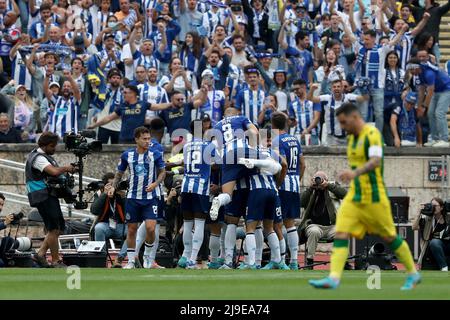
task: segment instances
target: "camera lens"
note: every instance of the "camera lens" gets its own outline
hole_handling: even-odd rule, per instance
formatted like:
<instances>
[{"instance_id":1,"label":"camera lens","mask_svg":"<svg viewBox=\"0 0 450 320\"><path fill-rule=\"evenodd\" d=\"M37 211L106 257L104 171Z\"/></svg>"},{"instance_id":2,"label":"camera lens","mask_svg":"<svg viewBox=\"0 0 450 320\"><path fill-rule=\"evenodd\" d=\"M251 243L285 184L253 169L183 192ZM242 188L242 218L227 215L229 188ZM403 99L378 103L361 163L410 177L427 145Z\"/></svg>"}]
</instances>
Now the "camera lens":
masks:
<instances>
[{"instance_id":1,"label":"camera lens","mask_svg":"<svg viewBox=\"0 0 450 320\"><path fill-rule=\"evenodd\" d=\"M323 181L321 177L315 177L314 180L315 185L319 185L322 184Z\"/></svg>"}]
</instances>

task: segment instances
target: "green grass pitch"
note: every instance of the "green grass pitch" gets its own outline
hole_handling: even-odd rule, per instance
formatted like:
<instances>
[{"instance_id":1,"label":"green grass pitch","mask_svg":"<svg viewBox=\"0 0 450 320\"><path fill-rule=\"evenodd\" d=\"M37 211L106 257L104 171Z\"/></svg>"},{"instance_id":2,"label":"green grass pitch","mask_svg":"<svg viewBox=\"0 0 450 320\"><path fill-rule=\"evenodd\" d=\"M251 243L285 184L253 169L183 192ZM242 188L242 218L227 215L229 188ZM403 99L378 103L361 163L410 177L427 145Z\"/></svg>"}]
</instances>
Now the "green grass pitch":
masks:
<instances>
[{"instance_id":1,"label":"green grass pitch","mask_svg":"<svg viewBox=\"0 0 450 320\"><path fill-rule=\"evenodd\" d=\"M310 279L319 278L327 275L327 271L300 271L204 270L183 270L179 269L151 270L138 269L134 270L81 268L81 290L69 290L66 285L69 274L63 269L20 269L9 268L0 270L0 299L142 299L185 300L208 299L220 300L225 299L267 299L271 300L284 299L339 299L350 300L367 299L371 300L382 299L450 299L450 278L448 272L422 271L423 281L414 291L402 292L400 288L404 281L406 273L398 271L386 271L381 273L381 290L368 290L366 284L369 275L362 271L345 271L341 286L336 290L329 291L314 289L306 282Z\"/></svg>"}]
</instances>

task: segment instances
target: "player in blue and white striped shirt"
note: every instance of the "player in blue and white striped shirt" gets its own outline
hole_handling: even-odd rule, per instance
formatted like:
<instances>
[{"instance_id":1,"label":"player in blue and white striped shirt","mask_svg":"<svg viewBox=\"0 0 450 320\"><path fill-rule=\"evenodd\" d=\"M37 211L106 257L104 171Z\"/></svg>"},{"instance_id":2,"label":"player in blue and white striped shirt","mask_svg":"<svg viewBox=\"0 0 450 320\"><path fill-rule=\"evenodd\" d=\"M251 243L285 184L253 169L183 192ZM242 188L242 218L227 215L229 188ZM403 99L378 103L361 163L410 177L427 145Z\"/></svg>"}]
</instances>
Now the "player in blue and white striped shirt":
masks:
<instances>
[{"instance_id":1,"label":"player in blue and white striped shirt","mask_svg":"<svg viewBox=\"0 0 450 320\"><path fill-rule=\"evenodd\" d=\"M211 165L216 153L214 144L203 139L202 120L195 120L191 122L191 132L194 136L192 141L187 143L183 148L184 164L184 174L181 191L181 208L184 220L183 227L183 236L184 252L177 265L186 265L186 269L196 269L196 264L197 256L203 241L204 229L206 216L209 212L210 205L209 198L209 192L211 169ZM193 227L195 231L192 233Z\"/></svg>"},{"instance_id":2,"label":"player in blue and white striped shirt","mask_svg":"<svg viewBox=\"0 0 450 320\"><path fill-rule=\"evenodd\" d=\"M81 93L75 80L69 75L63 85L59 96L54 96L51 90L49 90L49 78L51 74L50 68L48 68L44 80L43 89L48 101L51 101L55 107L54 108L50 115L50 121L49 131L59 135L62 138L66 133L71 132L77 133L78 129L78 118L79 108L81 101Z\"/></svg>"},{"instance_id":3,"label":"player in blue and white striped shirt","mask_svg":"<svg viewBox=\"0 0 450 320\"><path fill-rule=\"evenodd\" d=\"M134 132L136 147L128 150L122 153L113 185L116 187L122 178L124 172L128 168L130 172L129 184L130 186L127 195L127 200L125 209L128 226L127 242L128 248L127 252L128 260L128 264L124 267L127 269L135 268L135 259L136 235L138 224L144 220L147 231L145 243L146 247L144 254L144 267L151 267L150 254L151 248L154 246L156 221L158 217L158 199L160 196L160 190L159 186L165 178L164 162L162 153L156 150L149 150L151 139L149 129L142 127L137 127Z\"/></svg>"},{"instance_id":4,"label":"player in blue and white striped shirt","mask_svg":"<svg viewBox=\"0 0 450 320\"><path fill-rule=\"evenodd\" d=\"M245 74L246 74L249 87L241 90L236 97L236 106L241 112L245 116L251 120L254 124L258 124L258 116L262 109L264 101L266 95L265 91L259 88L258 77L259 79L259 73L257 69L253 67L246 67L244 70Z\"/></svg>"},{"instance_id":5,"label":"player in blue and white striped shirt","mask_svg":"<svg viewBox=\"0 0 450 320\"><path fill-rule=\"evenodd\" d=\"M281 210L283 221L287 231L287 241L290 253L290 269L294 270L298 270L298 250L299 240L297 230L295 226L295 219L300 217L300 181L304 173L305 167L305 163L300 144L298 140L293 136L287 133L288 120L285 114L277 112L273 114L271 119L272 129L274 132L278 131L279 135L272 140L272 149L278 150L280 155L286 159L287 165L287 173L279 188L279 194L281 205ZM278 225L279 229L281 229L281 225Z\"/></svg>"},{"instance_id":6,"label":"player in blue and white striped shirt","mask_svg":"<svg viewBox=\"0 0 450 320\"><path fill-rule=\"evenodd\" d=\"M266 149L258 147L257 159L247 159L246 166L250 168L262 161L268 161L273 163L272 169L261 169L249 176L249 182L250 188L247 205L246 226L246 237L245 239L247 247L248 259L247 264L243 265L240 269L256 269L256 253L257 247L255 233L257 226L262 224L264 219L264 230L266 231L268 243L271 251L271 261L262 269L269 269L278 268L276 269L290 270L281 258L280 249L280 241L273 227L274 221L279 221L282 219L281 214L280 200L279 198L274 175L280 172L282 167L287 167L286 161L280 157L281 165L272 158L274 157L279 158L275 153L271 153ZM282 176L277 179L283 179L284 172L281 172Z\"/></svg>"},{"instance_id":7,"label":"player in blue and white striped shirt","mask_svg":"<svg viewBox=\"0 0 450 320\"><path fill-rule=\"evenodd\" d=\"M213 199L210 214L212 220L216 220L220 207L226 205L231 202L231 198L236 184L236 181L248 175L248 170L245 166L238 164L238 158L248 157L251 150L246 140L246 135L251 137L250 141L251 145L256 146L256 142L258 134L257 128L252 124L248 118L239 115L239 110L229 107L224 112L225 116L223 120L219 121L214 127L213 131L222 156L222 193Z\"/></svg>"}]
</instances>

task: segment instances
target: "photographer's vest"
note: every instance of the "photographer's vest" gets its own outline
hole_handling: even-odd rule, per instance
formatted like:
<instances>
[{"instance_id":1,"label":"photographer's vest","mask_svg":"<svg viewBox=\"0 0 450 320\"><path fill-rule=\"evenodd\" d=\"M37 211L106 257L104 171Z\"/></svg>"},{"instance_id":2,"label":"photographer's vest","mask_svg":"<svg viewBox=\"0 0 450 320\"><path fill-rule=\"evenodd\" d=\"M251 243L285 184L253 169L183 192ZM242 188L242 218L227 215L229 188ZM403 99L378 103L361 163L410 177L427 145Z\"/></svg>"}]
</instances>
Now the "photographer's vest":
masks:
<instances>
[{"instance_id":1,"label":"photographer's vest","mask_svg":"<svg viewBox=\"0 0 450 320\"><path fill-rule=\"evenodd\" d=\"M57 166L57 162L50 156L44 153L39 153L36 148L28 155L25 167L26 188L27 188L29 202L31 207L36 207L40 203L46 200L49 196L49 194L46 182L47 175L45 172L41 172L33 167L34 162L38 156L44 156L53 166Z\"/></svg>"}]
</instances>

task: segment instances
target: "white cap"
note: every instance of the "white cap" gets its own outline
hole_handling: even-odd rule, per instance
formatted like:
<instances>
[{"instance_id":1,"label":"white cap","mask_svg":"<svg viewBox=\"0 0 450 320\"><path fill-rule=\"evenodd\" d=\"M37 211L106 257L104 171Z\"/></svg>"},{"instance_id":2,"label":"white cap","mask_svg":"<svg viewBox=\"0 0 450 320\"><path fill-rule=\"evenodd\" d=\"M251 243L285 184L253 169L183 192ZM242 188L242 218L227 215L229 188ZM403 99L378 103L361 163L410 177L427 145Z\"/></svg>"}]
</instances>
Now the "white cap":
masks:
<instances>
[{"instance_id":1,"label":"white cap","mask_svg":"<svg viewBox=\"0 0 450 320\"><path fill-rule=\"evenodd\" d=\"M58 86L60 89L60 84L57 82L51 82L49 85L49 87L52 87L54 85Z\"/></svg>"},{"instance_id":2,"label":"white cap","mask_svg":"<svg viewBox=\"0 0 450 320\"><path fill-rule=\"evenodd\" d=\"M214 73L210 70L209 69L205 69L202 73L201 75L202 79L204 76L209 76L214 77Z\"/></svg>"}]
</instances>

